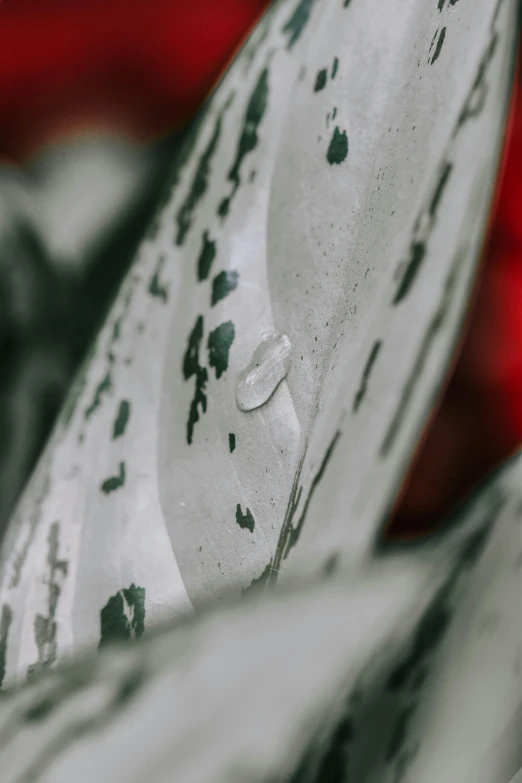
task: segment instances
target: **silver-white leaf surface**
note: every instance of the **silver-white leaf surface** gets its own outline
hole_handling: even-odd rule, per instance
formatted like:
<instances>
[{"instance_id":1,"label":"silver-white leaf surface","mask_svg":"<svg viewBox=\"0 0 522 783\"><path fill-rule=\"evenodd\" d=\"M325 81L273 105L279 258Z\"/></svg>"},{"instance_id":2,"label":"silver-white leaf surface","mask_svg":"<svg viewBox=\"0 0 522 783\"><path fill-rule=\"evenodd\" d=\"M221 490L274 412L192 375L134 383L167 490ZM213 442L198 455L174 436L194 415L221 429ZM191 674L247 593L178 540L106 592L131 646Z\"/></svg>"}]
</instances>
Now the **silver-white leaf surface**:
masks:
<instances>
[{"instance_id":1,"label":"silver-white leaf surface","mask_svg":"<svg viewBox=\"0 0 522 783\"><path fill-rule=\"evenodd\" d=\"M96 780L118 783L182 781L186 783L326 782L391 783L508 783L522 764L519 729L522 705L522 457L518 457L487 485L439 534L423 544L380 552L373 565L351 573L328 574L304 586L269 591L262 601L253 596L228 606L224 604L129 646L116 645L69 667L59 667L0 697L0 765L3 783L81 783Z\"/></svg>"},{"instance_id":2,"label":"silver-white leaf surface","mask_svg":"<svg viewBox=\"0 0 522 783\"><path fill-rule=\"evenodd\" d=\"M76 652L112 639L138 637L155 622L188 614L205 603L296 571L319 572L335 558L342 569L360 569L369 560L444 375L462 322L479 255L497 169L512 76L518 4L513 0L314 0L277 2L262 20L213 95L173 171L172 193L143 245L69 397L58 426L9 527L0 552L0 605L3 616L4 684L44 669ZM292 346L292 367L265 404L245 413L236 404L237 383L267 332L287 336Z\"/></svg>"}]
</instances>

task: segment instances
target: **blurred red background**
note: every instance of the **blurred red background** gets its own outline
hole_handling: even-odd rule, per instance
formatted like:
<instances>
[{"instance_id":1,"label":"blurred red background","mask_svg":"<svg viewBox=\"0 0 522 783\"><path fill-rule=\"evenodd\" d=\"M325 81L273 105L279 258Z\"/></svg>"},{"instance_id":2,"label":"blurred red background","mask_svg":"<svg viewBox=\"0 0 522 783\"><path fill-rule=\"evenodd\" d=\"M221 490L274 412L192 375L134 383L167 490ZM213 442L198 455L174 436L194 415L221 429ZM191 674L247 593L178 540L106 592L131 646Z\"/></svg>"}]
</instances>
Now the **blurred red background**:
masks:
<instances>
[{"instance_id":1,"label":"blurred red background","mask_svg":"<svg viewBox=\"0 0 522 783\"><path fill-rule=\"evenodd\" d=\"M144 141L182 124L194 113L257 17L268 4L266 0L78 0L4 0L0 7L0 104L2 108L0 127L0 149L4 156L22 160L49 141L89 126L114 131Z\"/></svg>"},{"instance_id":2,"label":"blurred red background","mask_svg":"<svg viewBox=\"0 0 522 783\"><path fill-rule=\"evenodd\" d=\"M141 144L181 127L195 112L266 5L268 0L74 0L4 0L0 8L0 158L24 163L48 144L93 129L123 135ZM512 112L509 140L480 279L461 352L443 398L428 428L387 533L394 537L412 536L432 528L445 510L490 469L515 450L522 440L522 96L516 89Z\"/></svg>"}]
</instances>

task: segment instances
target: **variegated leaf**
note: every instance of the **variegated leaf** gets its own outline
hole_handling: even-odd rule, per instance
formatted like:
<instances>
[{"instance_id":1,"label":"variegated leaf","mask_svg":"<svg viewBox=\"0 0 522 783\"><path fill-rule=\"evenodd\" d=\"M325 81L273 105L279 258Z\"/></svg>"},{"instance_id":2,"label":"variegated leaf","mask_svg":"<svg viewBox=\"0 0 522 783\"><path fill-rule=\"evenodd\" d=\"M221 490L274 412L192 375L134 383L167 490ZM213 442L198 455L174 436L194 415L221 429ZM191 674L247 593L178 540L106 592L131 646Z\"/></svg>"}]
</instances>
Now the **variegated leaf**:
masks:
<instances>
[{"instance_id":1,"label":"variegated leaf","mask_svg":"<svg viewBox=\"0 0 522 783\"><path fill-rule=\"evenodd\" d=\"M59 668L0 698L0 765L3 783L65 783L98 780L116 783L179 781L186 783L250 783L271 781L387 783L508 783L520 764L520 712L522 705L521 591L522 583L522 460L520 456L487 486L431 541L396 552L382 551L374 565L348 577L327 575L306 587L271 592L264 601L246 600L219 608L126 647L120 645L71 666Z\"/></svg>"},{"instance_id":2,"label":"variegated leaf","mask_svg":"<svg viewBox=\"0 0 522 783\"><path fill-rule=\"evenodd\" d=\"M296 570L320 571L335 560L345 568L359 568L370 556L442 380L460 328L476 266L498 162L515 45L516 0L351 0L296 0L276 3L263 19L213 95L175 167L171 197L152 229L76 382L50 444L13 519L0 552L0 602L10 618L5 636L6 682L47 667L75 651L117 638L139 637L152 622L189 613L202 604ZM256 372L262 353L259 393L267 403L247 412L237 405L238 381ZM294 347L290 369L279 358L284 335Z\"/></svg>"}]
</instances>

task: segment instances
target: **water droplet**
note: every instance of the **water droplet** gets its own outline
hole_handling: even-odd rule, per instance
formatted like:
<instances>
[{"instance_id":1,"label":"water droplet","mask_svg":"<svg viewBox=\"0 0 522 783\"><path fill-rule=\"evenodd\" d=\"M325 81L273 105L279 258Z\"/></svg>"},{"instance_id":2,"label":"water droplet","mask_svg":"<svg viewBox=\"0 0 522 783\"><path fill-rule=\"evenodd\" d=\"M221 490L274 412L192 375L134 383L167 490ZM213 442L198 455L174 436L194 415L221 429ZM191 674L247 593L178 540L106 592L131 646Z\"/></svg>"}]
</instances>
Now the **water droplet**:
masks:
<instances>
[{"instance_id":1,"label":"water droplet","mask_svg":"<svg viewBox=\"0 0 522 783\"><path fill-rule=\"evenodd\" d=\"M254 351L249 365L239 376L236 388L236 399L239 409L243 411L251 411L266 403L273 394L280 383L287 375L290 369L291 364L292 344L287 336L272 332L268 332L261 335L261 341Z\"/></svg>"}]
</instances>

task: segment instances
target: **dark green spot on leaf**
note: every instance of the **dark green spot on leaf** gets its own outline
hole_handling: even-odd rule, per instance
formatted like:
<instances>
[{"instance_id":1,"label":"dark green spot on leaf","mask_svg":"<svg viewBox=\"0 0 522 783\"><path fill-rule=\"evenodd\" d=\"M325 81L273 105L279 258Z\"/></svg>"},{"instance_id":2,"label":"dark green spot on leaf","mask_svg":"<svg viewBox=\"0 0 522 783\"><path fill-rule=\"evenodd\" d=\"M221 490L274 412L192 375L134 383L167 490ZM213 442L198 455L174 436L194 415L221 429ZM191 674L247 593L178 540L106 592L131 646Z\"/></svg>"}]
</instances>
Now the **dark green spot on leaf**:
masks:
<instances>
[{"instance_id":1,"label":"dark green spot on leaf","mask_svg":"<svg viewBox=\"0 0 522 783\"><path fill-rule=\"evenodd\" d=\"M258 132L260 124L266 111L268 100L268 68L264 68L260 75L250 99L245 115L234 162L228 174L228 180L233 183L232 191L227 197L223 199L218 208L218 215L224 219L228 214L231 202L239 187L241 180L241 167L246 156L256 148L258 141Z\"/></svg>"},{"instance_id":2,"label":"dark green spot on leaf","mask_svg":"<svg viewBox=\"0 0 522 783\"><path fill-rule=\"evenodd\" d=\"M192 443L193 437L194 427L200 417L199 412L200 407L202 414L206 412L207 408L206 385L208 381L208 373L206 367L198 367L196 375L196 381L194 397L191 402L187 424L187 441L189 445Z\"/></svg>"},{"instance_id":3,"label":"dark green spot on leaf","mask_svg":"<svg viewBox=\"0 0 522 783\"><path fill-rule=\"evenodd\" d=\"M340 164L347 158L349 146L346 131L341 131L337 125L329 145L327 153L327 160L330 165L336 164Z\"/></svg>"},{"instance_id":4,"label":"dark green spot on leaf","mask_svg":"<svg viewBox=\"0 0 522 783\"><path fill-rule=\"evenodd\" d=\"M102 609L100 614L101 628L100 648L117 641L122 641L126 642L141 637L145 628L145 589L132 584L129 588L121 590L109 599L107 603Z\"/></svg>"},{"instance_id":5,"label":"dark green spot on leaf","mask_svg":"<svg viewBox=\"0 0 522 783\"><path fill-rule=\"evenodd\" d=\"M108 371L105 376L96 388L92 402L87 408L84 415L86 421L88 420L101 404L103 396L111 390L112 386L112 380L110 371Z\"/></svg>"},{"instance_id":6,"label":"dark green spot on leaf","mask_svg":"<svg viewBox=\"0 0 522 783\"><path fill-rule=\"evenodd\" d=\"M210 273L211 268L216 255L216 242L210 239L208 231L203 232L203 242L201 251L198 260L198 281L202 281L207 279Z\"/></svg>"},{"instance_id":7,"label":"dark green spot on leaf","mask_svg":"<svg viewBox=\"0 0 522 783\"><path fill-rule=\"evenodd\" d=\"M186 381L194 375L196 379L194 395L190 405L187 423L187 443L191 445L193 438L194 427L200 417L199 410L203 413L207 410L207 398L205 392L206 386L208 379L208 373L205 367L200 366L199 359L199 355L204 326L203 318L200 314L196 320L193 330L189 336L188 343L183 362L183 374Z\"/></svg>"},{"instance_id":8,"label":"dark green spot on leaf","mask_svg":"<svg viewBox=\"0 0 522 783\"><path fill-rule=\"evenodd\" d=\"M119 462L119 471L118 475L110 477L103 481L100 488L102 492L108 495L124 486L126 477L125 464L124 462Z\"/></svg>"},{"instance_id":9,"label":"dark green spot on leaf","mask_svg":"<svg viewBox=\"0 0 522 783\"><path fill-rule=\"evenodd\" d=\"M121 400L113 428L113 440L124 435L130 415L130 402L127 400Z\"/></svg>"},{"instance_id":10,"label":"dark green spot on leaf","mask_svg":"<svg viewBox=\"0 0 522 783\"><path fill-rule=\"evenodd\" d=\"M213 306L237 288L239 276L238 272L233 270L220 272L213 280L212 284L211 305Z\"/></svg>"},{"instance_id":11,"label":"dark green spot on leaf","mask_svg":"<svg viewBox=\"0 0 522 783\"><path fill-rule=\"evenodd\" d=\"M39 699L25 710L23 714L23 719L28 723L40 721L50 714L57 705L56 699L49 696Z\"/></svg>"},{"instance_id":12,"label":"dark green spot on leaf","mask_svg":"<svg viewBox=\"0 0 522 783\"><path fill-rule=\"evenodd\" d=\"M246 529L252 533L255 527L255 522L251 512L249 508L246 508L244 515L243 513L240 504L237 504L236 511L236 522L241 529Z\"/></svg>"},{"instance_id":13,"label":"dark green spot on leaf","mask_svg":"<svg viewBox=\"0 0 522 783\"><path fill-rule=\"evenodd\" d=\"M46 579L48 591L48 603L46 615L36 614L34 621L34 631L35 641L38 653L38 661L28 667L27 675L30 678L40 671L52 665L56 659L57 649L56 633L57 629L56 612L61 589L62 580L68 575L68 561L59 559L59 522L55 521L50 527L48 537L48 550L47 559L48 573Z\"/></svg>"},{"instance_id":14,"label":"dark green spot on leaf","mask_svg":"<svg viewBox=\"0 0 522 783\"><path fill-rule=\"evenodd\" d=\"M216 152L221 133L224 109L217 117L215 123L213 133L207 145L200 158L192 183L183 203L179 210L176 218L178 229L176 239L176 243L178 246L182 245L189 230L192 224L193 217L193 213L197 205L207 190L211 164L213 158Z\"/></svg>"},{"instance_id":15,"label":"dark green spot on leaf","mask_svg":"<svg viewBox=\"0 0 522 783\"><path fill-rule=\"evenodd\" d=\"M0 617L0 687L1 687L6 673L8 637L12 619L12 611L8 605L4 604L2 607L2 611Z\"/></svg>"},{"instance_id":16,"label":"dark green spot on leaf","mask_svg":"<svg viewBox=\"0 0 522 783\"><path fill-rule=\"evenodd\" d=\"M441 31L439 37L437 41L436 48L433 56L431 60L431 66L435 63L439 57L442 49L446 34L446 26Z\"/></svg>"},{"instance_id":17,"label":"dark green spot on leaf","mask_svg":"<svg viewBox=\"0 0 522 783\"><path fill-rule=\"evenodd\" d=\"M424 260L426 253L426 244L421 241L413 241L410 248L410 256L393 300L393 305L399 304L408 294L416 278Z\"/></svg>"},{"instance_id":18,"label":"dark green spot on leaf","mask_svg":"<svg viewBox=\"0 0 522 783\"><path fill-rule=\"evenodd\" d=\"M229 352L235 336L235 328L231 320L220 325L210 333L207 344L209 357L209 365L215 369L216 378L219 379L224 372L228 369L229 356Z\"/></svg>"},{"instance_id":19,"label":"dark green spot on leaf","mask_svg":"<svg viewBox=\"0 0 522 783\"><path fill-rule=\"evenodd\" d=\"M448 161L445 161L429 207L429 213L431 218L435 218L447 184L451 175L453 168L453 164Z\"/></svg>"},{"instance_id":20,"label":"dark green spot on leaf","mask_svg":"<svg viewBox=\"0 0 522 783\"><path fill-rule=\"evenodd\" d=\"M288 36L287 49L291 49L301 36L311 15L314 0L300 0L297 5L294 11L283 27L282 32Z\"/></svg>"},{"instance_id":21,"label":"dark green spot on leaf","mask_svg":"<svg viewBox=\"0 0 522 783\"><path fill-rule=\"evenodd\" d=\"M160 255L158 259L156 269L152 276L148 287L148 291L150 295L158 299L164 303L166 303L168 299L168 286L167 286L161 282L161 272L165 262L165 255Z\"/></svg>"},{"instance_id":22,"label":"dark green spot on leaf","mask_svg":"<svg viewBox=\"0 0 522 783\"><path fill-rule=\"evenodd\" d=\"M189 335L187 348L184 355L183 366L183 375L186 380L196 374L199 367L199 352L202 339L204 325L203 318L200 314L197 318L191 334Z\"/></svg>"},{"instance_id":23,"label":"dark green spot on leaf","mask_svg":"<svg viewBox=\"0 0 522 783\"><path fill-rule=\"evenodd\" d=\"M363 372L359 388L355 396L352 409L355 414L357 412L366 394L369 380L371 373L380 351L381 347L381 341L376 341L373 345L365 366Z\"/></svg>"},{"instance_id":24,"label":"dark green spot on leaf","mask_svg":"<svg viewBox=\"0 0 522 783\"><path fill-rule=\"evenodd\" d=\"M322 90L326 86L327 80L327 70L328 69L324 68L317 72L314 88L314 92L318 92Z\"/></svg>"}]
</instances>

